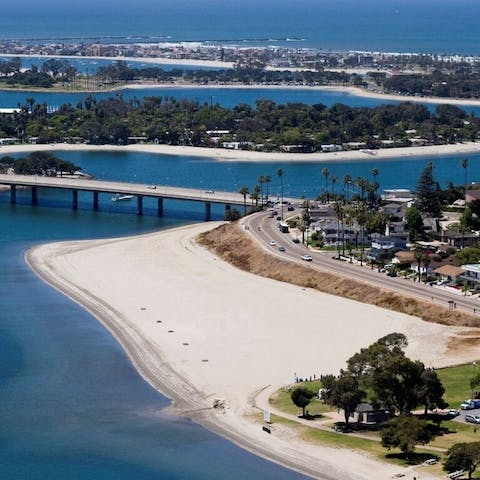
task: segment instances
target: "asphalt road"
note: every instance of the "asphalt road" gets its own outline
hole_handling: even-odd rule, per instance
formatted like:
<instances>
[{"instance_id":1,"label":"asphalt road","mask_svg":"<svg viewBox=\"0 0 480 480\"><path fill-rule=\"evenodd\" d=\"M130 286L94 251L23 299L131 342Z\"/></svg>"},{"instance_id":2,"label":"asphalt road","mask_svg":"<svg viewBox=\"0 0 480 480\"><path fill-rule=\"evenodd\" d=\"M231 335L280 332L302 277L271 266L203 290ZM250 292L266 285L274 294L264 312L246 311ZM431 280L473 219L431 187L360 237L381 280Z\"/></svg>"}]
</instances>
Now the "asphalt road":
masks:
<instances>
[{"instance_id":1,"label":"asphalt road","mask_svg":"<svg viewBox=\"0 0 480 480\"><path fill-rule=\"evenodd\" d=\"M480 301L475 298L453 293L442 288L435 287L400 277L390 277L374 269L356 264L334 259L335 252L320 252L306 248L302 243L297 244L292 241L293 237L288 233L282 233L277 227L276 216L269 218L271 212L267 211L248 216L243 219L243 224L249 233L258 243L262 248L271 254L290 261L302 264L306 267L320 271L324 271L354 279L397 293L410 296L444 306L452 309L454 301L457 309L480 315ZM304 253L313 256L313 262L307 262L300 258ZM287 212L284 207L284 218L295 212ZM285 247L285 252L278 251L279 246ZM275 241L276 245L270 246L271 239ZM276 209L280 214L280 206Z\"/></svg>"}]
</instances>

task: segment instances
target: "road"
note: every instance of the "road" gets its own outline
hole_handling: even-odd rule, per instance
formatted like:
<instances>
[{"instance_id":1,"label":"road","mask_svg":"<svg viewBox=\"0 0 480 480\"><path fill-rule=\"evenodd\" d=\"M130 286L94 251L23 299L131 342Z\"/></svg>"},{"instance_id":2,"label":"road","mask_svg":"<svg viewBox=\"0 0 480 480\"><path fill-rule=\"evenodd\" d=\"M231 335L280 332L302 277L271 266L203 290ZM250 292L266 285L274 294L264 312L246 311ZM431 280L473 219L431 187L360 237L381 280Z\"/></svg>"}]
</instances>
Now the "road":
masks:
<instances>
[{"instance_id":1,"label":"road","mask_svg":"<svg viewBox=\"0 0 480 480\"><path fill-rule=\"evenodd\" d=\"M332 273L350 278L387 290L397 293L414 297L424 301L432 302L432 304L442 305L446 308L453 308L454 301L456 308L471 313L480 314L480 301L475 298L453 293L442 288L435 287L399 277L390 277L373 269L357 264L334 259L335 254L331 252L320 252L306 248L302 243L297 244L293 242L290 234L281 232L276 226L277 222L276 217L269 218L270 212L262 212L244 218L243 224L249 233L264 250L280 258L286 259L303 265L314 270ZM301 261L300 256L307 253L313 257L313 262ZM278 247L283 246L286 252L279 252ZM275 246L269 245L271 240L276 242Z\"/></svg>"}]
</instances>

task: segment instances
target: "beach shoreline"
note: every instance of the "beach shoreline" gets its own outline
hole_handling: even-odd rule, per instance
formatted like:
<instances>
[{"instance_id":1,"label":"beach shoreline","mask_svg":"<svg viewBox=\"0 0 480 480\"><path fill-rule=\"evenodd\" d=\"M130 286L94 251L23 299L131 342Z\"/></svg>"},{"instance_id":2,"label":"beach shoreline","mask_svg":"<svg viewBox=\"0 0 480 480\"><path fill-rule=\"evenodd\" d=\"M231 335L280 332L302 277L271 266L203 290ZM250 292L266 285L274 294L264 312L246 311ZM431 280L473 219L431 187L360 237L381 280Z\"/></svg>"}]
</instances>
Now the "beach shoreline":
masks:
<instances>
[{"instance_id":1,"label":"beach shoreline","mask_svg":"<svg viewBox=\"0 0 480 480\"><path fill-rule=\"evenodd\" d=\"M208 158L219 161L275 163L292 161L297 162L314 162L337 163L352 161L359 161L370 162L374 160L380 163L384 161L408 159L414 157L433 157L442 155L449 156L459 155L463 156L480 152L480 142L467 142L455 144L391 148L375 150L375 155L368 151L356 150L337 152L293 153L277 152L260 152L219 148L176 146L160 144L131 144L123 146L117 145L95 145L62 143L54 144L36 144L0 145L0 158L5 155L28 153L36 151L49 151L53 152L64 151L108 151L148 153L173 156L189 156L203 158Z\"/></svg>"},{"instance_id":2,"label":"beach shoreline","mask_svg":"<svg viewBox=\"0 0 480 480\"><path fill-rule=\"evenodd\" d=\"M351 479L370 480L389 478L403 468L379 462L349 450L348 462L342 450L305 444L292 445L281 424L273 424L271 436L262 431L261 411L269 406L255 401L259 393L273 390L292 381L294 370L301 376L313 373L319 360L322 370L316 373L330 373L342 367L348 355L385 334L395 330L405 332L409 339L409 352L430 366L441 366L438 361L448 349L448 340L457 329L423 322L412 317L267 279L237 270L197 244L195 240L198 234L212 228L220 222L196 224L139 236L104 240L64 242L37 246L26 252L27 265L44 281L84 307L107 328L119 342L142 377L154 388L173 400L170 413L187 417L255 454L315 478L336 479L346 475ZM312 316L311 311L321 311L324 318L337 318L336 326L329 324L330 335L325 339L323 322ZM352 336L349 332L351 320L362 322L363 328ZM292 348L292 341L303 346L293 359L285 353ZM216 399L225 402L225 408L212 408Z\"/></svg>"},{"instance_id":3,"label":"beach shoreline","mask_svg":"<svg viewBox=\"0 0 480 480\"><path fill-rule=\"evenodd\" d=\"M115 87L111 89L93 90L78 90L25 88L18 89L12 88L0 88L0 90L7 91L32 92L41 92L90 93L112 92L130 89L146 89L193 88L206 89L210 88L231 89L274 89L328 91L351 94L349 95L388 101L424 103L433 104L451 104L465 106L480 106L480 99L474 99L422 96L407 96L389 93L378 92L359 87L335 85L320 85L316 86L298 85L238 84L214 84L201 85L194 83L181 83L161 84L145 82L139 82ZM158 65L170 65L179 67L186 66L196 66L200 68L232 69L235 63L209 60L185 59L175 59L159 57L120 57L98 56L83 56L45 55L46 61L50 58L81 59L96 61L101 60L114 61L137 62ZM0 54L0 57L12 58L16 57L25 58L42 58L42 55L19 54ZM280 70L295 71L310 70L299 68L267 68L267 70L273 71ZM334 71L344 71L353 73L360 70L345 68L347 69L330 69Z\"/></svg>"}]
</instances>

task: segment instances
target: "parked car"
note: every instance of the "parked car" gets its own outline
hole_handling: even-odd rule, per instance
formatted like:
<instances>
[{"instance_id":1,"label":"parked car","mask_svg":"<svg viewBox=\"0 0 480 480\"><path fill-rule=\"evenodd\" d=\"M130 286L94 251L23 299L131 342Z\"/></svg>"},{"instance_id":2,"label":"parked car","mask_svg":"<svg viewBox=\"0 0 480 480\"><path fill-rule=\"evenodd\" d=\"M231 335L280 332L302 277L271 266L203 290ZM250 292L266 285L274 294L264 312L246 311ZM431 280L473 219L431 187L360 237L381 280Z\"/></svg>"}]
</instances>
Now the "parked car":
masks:
<instances>
[{"instance_id":1,"label":"parked car","mask_svg":"<svg viewBox=\"0 0 480 480\"><path fill-rule=\"evenodd\" d=\"M456 409L449 409L446 413L447 416L451 417L455 417L459 415L460 415L460 411Z\"/></svg>"},{"instance_id":2,"label":"parked car","mask_svg":"<svg viewBox=\"0 0 480 480\"><path fill-rule=\"evenodd\" d=\"M467 414L465 417L466 422L478 424L480 424L480 415Z\"/></svg>"},{"instance_id":3,"label":"parked car","mask_svg":"<svg viewBox=\"0 0 480 480\"><path fill-rule=\"evenodd\" d=\"M305 254L301 256L301 259L305 261L311 261L314 259L309 255Z\"/></svg>"},{"instance_id":4,"label":"parked car","mask_svg":"<svg viewBox=\"0 0 480 480\"><path fill-rule=\"evenodd\" d=\"M293 242L298 244L299 242L300 244L300 240L297 238L293 238L292 240Z\"/></svg>"},{"instance_id":5,"label":"parked car","mask_svg":"<svg viewBox=\"0 0 480 480\"><path fill-rule=\"evenodd\" d=\"M274 240L270 240L269 244L272 246L275 246L276 245L276 241Z\"/></svg>"}]
</instances>

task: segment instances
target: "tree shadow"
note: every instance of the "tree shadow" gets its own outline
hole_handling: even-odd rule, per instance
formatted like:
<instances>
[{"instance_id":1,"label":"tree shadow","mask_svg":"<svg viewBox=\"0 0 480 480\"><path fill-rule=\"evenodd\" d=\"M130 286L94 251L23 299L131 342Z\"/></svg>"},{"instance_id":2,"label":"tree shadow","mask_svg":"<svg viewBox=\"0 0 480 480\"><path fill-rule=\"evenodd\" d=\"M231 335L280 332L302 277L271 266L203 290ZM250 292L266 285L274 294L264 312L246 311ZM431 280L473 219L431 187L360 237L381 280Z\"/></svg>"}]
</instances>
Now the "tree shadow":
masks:
<instances>
[{"instance_id":1,"label":"tree shadow","mask_svg":"<svg viewBox=\"0 0 480 480\"><path fill-rule=\"evenodd\" d=\"M414 452L407 456L406 454L400 452L398 453L387 453L385 456L386 459L393 460L399 460L403 461L408 465L419 465L424 463L428 460L434 459L438 461L439 457L430 453L422 452Z\"/></svg>"}]
</instances>

